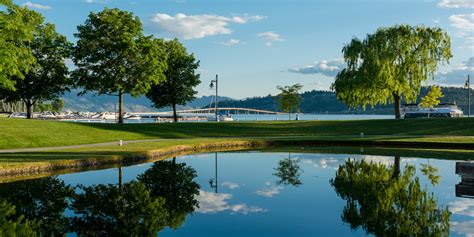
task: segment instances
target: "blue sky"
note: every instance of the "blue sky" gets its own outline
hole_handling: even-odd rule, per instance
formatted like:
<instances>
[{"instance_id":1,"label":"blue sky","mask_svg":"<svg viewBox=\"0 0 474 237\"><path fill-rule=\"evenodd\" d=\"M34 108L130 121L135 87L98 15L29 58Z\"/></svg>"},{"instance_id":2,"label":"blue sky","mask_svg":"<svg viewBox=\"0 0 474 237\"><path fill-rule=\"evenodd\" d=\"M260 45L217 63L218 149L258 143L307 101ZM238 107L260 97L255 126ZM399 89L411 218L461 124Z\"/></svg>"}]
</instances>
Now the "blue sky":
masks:
<instances>
[{"instance_id":1,"label":"blue sky","mask_svg":"<svg viewBox=\"0 0 474 237\"><path fill-rule=\"evenodd\" d=\"M343 67L341 49L353 37L363 38L366 34L374 32L378 27L402 24L437 26L447 31L451 35L453 56L450 65L442 66L434 83L444 85L462 85L468 72L474 77L474 0L326 0L320 1L260 0L112 0L33 0L29 1L14 1L18 4L27 6L42 13L48 22L56 24L58 31L73 41L77 25L84 23L89 13L101 11L104 7L117 8L130 11L141 18L146 33L165 38L178 37L184 44L201 62L200 70L202 83L198 88L199 95L207 95L212 93L208 86L215 74L219 74L221 95L237 98L275 94L277 85L303 84L304 90L319 89L328 89L337 71Z\"/></svg>"}]
</instances>

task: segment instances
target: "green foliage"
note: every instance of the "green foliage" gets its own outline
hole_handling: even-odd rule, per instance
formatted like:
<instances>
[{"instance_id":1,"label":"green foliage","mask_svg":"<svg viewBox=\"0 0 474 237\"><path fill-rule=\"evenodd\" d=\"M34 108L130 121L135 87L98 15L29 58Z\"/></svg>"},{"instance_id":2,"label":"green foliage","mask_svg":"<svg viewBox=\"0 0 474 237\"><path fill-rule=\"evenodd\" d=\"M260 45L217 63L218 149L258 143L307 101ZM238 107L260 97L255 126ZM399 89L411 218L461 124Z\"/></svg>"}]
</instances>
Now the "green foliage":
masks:
<instances>
[{"instance_id":1,"label":"green foliage","mask_svg":"<svg viewBox=\"0 0 474 237\"><path fill-rule=\"evenodd\" d=\"M159 161L154 163L154 165L143 174L138 177L138 180L144 183L146 187L150 190L151 195L155 197L161 197L165 199L165 203L164 208L168 211L169 216L167 225L176 230L184 221L187 214L191 214L199 204L195 198L199 193L200 186L193 180L198 176L195 170L184 163L176 164L174 158L173 161Z\"/></svg>"},{"instance_id":2,"label":"green foliage","mask_svg":"<svg viewBox=\"0 0 474 237\"><path fill-rule=\"evenodd\" d=\"M56 99L51 102L52 111L55 112L61 112L63 110L64 106L64 101L60 99Z\"/></svg>"},{"instance_id":3,"label":"green foliage","mask_svg":"<svg viewBox=\"0 0 474 237\"><path fill-rule=\"evenodd\" d=\"M35 59L33 53L28 46L33 41L35 30L41 23L44 20L40 14L25 7L20 7L14 4L9 0L2 0L0 3L0 88L11 90L15 90L15 81L12 80L13 77L23 78L25 73L29 71L31 66L35 63Z\"/></svg>"},{"instance_id":4,"label":"green foliage","mask_svg":"<svg viewBox=\"0 0 474 237\"><path fill-rule=\"evenodd\" d=\"M35 230L35 223L25 220L23 216L15 217L16 213L15 206L9 203L4 200L0 200L0 236L6 236L25 237L36 236L37 234Z\"/></svg>"},{"instance_id":5,"label":"green foliage","mask_svg":"<svg viewBox=\"0 0 474 237\"><path fill-rule=\"evenodd\" d=\"M424 108L432 108L440 103L439 97L440 98L444 97L440 87L438 86L431 86L431 90L423 97L422 97L421 101L420 106Z\"/></svg>"},{"instance_id":6,"label":"green foliage","mask_svg":"<svg viewBox=\"0 0 474 237\"><path fill-rule=\"evenodd\" d=\"M399 167L392 166L388 168L384 164L368 163L363 160L357 161L349 159L345 164L339 167L335 178L330 181L338 195L347 202L342 215L343 220L351 225L351 229L363 228L367 233L377 236L449 236L449 223L450 213L447 208L439 208L434 195L421 187L419 178L415 176L415 166L407 165L401 175L393 175Z\"/></svg>"},{"instance_id":7,"label":"green foliage","mask_svg":"<svg viewBox=\"0 0 474 237\"><path fill-rule=\"evenodd\" d=\"M124 184L122 191L115 185L98 185L87 187L80 187L83 192L77 195L72 204L72 207L78 216L73 217L73 228L79 235L90 236L156 236L157 232L165 228L168 215L164 207L165 199L160 197L153 197L150 192L143 183L135 181Z\"/></svg>"},{"instance_id":8,"label":"green foliage","mask_svg":"<svg viewBox=\"0 0 474 237\"><path fill-rule=\"evenodd\" d=\"M37 111L35 112L41 112L52 111L52 104L48 103L42 103L37 105L35 110Z\"/></svg>"},{"instance_id":9,"label":"green foliage","mask_svg":"<svg viewBox=\"0 0 474 237\"><path fill-rule=\"evenodd\" d=\"M134 96L145 94L153 84L157 84L165 79L163 73L166 68L166 56L162 48L163 41L142 35L142 25L138 17L134 17L130 12L106 8L100 13L90 13L84 25L78 26L78 31L75 35L78 39L77 43L73 50L73 60L77 67L72 76L79 86L83 88L83 93L93 91L99 94L118 95L120 102L123 94L130 94ZM122 113L122 103L119 103L119 109ZM119 122L122 118L121 112Z\"/></svg>"},{"instance_id":10,"label":"green foliage","mask_svg":"<svg viewBox=\"0 0 474 237\"><path fill-rule=\"evenodd\" d=\"M68 77L68 70L64 61L69 55L71 44L67 41L66 37L56 32L54 25L48 23L39 25L35 29L34 38L32 42L26 46L33 54L36 62L32 64L28 72L24 73L24 77L12 77L11 79L15 84L16 90L7 90L9 89L0 90L0 98L2 97L8 101L22 101L27 105L28 118L31 118L32 106L38 102L56 99L63 95L65 91L69 91L68 86L73 83Z\"/></svg>"},{"instance_id":11,"label":"green foliage","mask_svg":"<svg viewBox=\"0 0 474 237\"><path fill-rule=\"evenodd\" d=\"M301 98L298 92L302 89L302 85L298 84L294 85L281 87L282 86L278 86L277 88L280 92L278 95L278 102L280 110L284 112L291 113L294 111L299 111L300 106L301 102Z\"/></svg>"},{"instance_id":12,"label":"green foliage","mask_svg":"<svg viewBox=\"0 0 474 237\"><path fill-rule=\"evenodd\" d=\"M439 171L437 168L431 165L427 164L421 164L421 166L420 171L428 178L432 185L438 185L440 181L441 177L438 173Z\"/></svg>"},{"instance_id":13,"label":"green foliage","mask_svg":"<svg viewBox=\"0 0 474 237\"><path fill-rule=\"evenodd\" d=\"M200 82L200 75L196 73L196 70L199 66L199 62L195 59L194 54L188 54L185 47L176 39L170 41L166 41L164 44L166 55L167 68L164 73L166 78L164 82L152 86L150 91L147 93L147 97L151 100L156 108L161 108L167 106L171 106L175 112L176 110L176 105L184 105L189 101L196 98L194 97L198 93L194 89Z\"/></svg>"},{"instance_id":14,"label":"green foliage","mask_svg":"<svg viewBox=\"0 0 474 237\"><path fill-rule=\"evenodd\" d=\"M297 187L302 184L301 180L300 179L301 172L298 159L285 158L285 159L279 161L279 164L277 168L275 168L276 173L273 174L279 178L277 182L278 185L284 184L285 185L292 185L296 187Z\"/></svg>"},{"instance_id":15,"label":"green foliage","mask_svg":"<svg viewBox=\"0 0 474 237\"><path fill-rule=\"evenodd\" d=\"M352 107L381 104L394 103L398 108L401 97L412 103L419 93L423 82L433 78L438 66L439 62L449 62L451 56L450 38L448 34L441 29L421 26L397 25L389 28L380 28L373 34L368 34L364 40L355 38L342 49L347 67L337 74L335 81L332 85L332 89L336 91L337 98ZM396 116L400 118L400 111L396 108Z\"/></svg>"},{"instance_id":16,"label":"green foliage","mask_svg":"<svg viewBox=\"0 0 474 237\"><path fill-rule=\"evenodd\" d=\"M3 199L16 206L16 213L11 215L19 219L23 217L38 224L36 230L44 236L59 236L68 232L69 228L69 220L64 216L64 212L69 204L69 198L74 197L74 189L55 176L45 178L19 181L10 183L6 183L0 184L0 199Z\"/></svg>"}]
</instances>

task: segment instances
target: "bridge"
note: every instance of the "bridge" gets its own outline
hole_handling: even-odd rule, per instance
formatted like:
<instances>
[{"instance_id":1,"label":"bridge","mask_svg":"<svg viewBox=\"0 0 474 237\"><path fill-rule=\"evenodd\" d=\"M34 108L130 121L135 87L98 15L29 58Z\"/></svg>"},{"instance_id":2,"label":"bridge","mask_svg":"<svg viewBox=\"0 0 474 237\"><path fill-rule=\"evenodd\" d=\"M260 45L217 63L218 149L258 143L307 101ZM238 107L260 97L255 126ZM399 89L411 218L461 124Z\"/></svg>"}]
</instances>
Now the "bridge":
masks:
<instances>
[{"instance_id":1,"label":"bridge","mask_svg":"<svg viewBox=\"0 0 474 237\"><path fill-rule=\"evenodd\" d=\"M263 110L257 109L243 108L225 107L217 108L218 113L233 114L261 114L272 115L285 114L285 113L274 111ZM216 108L204 108L202 109L198 109L178 110L176 114L183 115L187 114L190 115L197 115L204 114L206 115L211 114L215 114ZM132 112L127 114L135 115L155 117L161 116L172 115L174 111L166 111L164 112Z\"/></svg>"}]
</instances>

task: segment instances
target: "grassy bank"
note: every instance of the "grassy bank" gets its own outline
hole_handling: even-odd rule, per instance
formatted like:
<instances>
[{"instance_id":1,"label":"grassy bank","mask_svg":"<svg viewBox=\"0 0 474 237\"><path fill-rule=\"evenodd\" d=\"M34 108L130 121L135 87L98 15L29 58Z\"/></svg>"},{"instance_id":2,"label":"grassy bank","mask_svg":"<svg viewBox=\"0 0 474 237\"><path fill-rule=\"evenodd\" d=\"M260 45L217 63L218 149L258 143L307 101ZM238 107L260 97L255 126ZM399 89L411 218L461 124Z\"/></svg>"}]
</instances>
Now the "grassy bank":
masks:
<instances>
[{"instance_id":1,"label":"grassy bank","mask_svg":"<svg viewBox=\"0 0 474 237\"><path fill-rule=\"evenodd\" d=\"M14 119L0 118L0 149L43 147L74 145L124 140L152 139L161 138L167 139L192 138L240 138L263 137L310 137L325 140L374 140L381 141L385 140L415 142L474 143L474 119L430 119L408 120L371 120L349 121L296 121L255 122L207 123L147 124L96 124ZM365 134L364 138L360 138L359 134L363 132Z\"/></svg>"}]
</instances>

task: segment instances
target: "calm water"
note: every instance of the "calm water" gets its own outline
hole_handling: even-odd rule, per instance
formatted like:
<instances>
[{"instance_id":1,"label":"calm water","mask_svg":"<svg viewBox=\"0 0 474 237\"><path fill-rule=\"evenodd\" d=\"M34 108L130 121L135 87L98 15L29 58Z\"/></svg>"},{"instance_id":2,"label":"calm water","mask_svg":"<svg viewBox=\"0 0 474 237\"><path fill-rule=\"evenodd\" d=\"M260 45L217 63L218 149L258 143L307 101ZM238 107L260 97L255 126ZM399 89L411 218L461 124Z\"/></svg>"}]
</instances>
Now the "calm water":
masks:
<instances>
[{"instance_id":1,"label":"calm water","mask_svg":"<svg viewBox=\"0 0 474 237\"><path fill-rule=\"evenodd\" d=\"M278 152L234 152L190 155L158 162L122 168L122 195L118 194L120 173L118 168L70 174L34 180L23 181L0 185L0 197L8 200L29 216L47 219L41 227L47 231L71 231L67 226L93 234L105 235L105 231L114 236L146 235L140 230L154 228L159 229L159 236L366 236L389 232L389 236L416 230L416 226L426 230L425 235L441 233L449 227L449 236L474 236L474 199L456 196L455 186L461 182L461 177L455 173L457 161L406 157L335 154L313 154ZM422 221L424 215L431 217L431 221ZM468 187L466 191L474 191L474 187ZM174 226L174 231L167 226Z\"/></svg>"},{"instance_id":2,"label":"calm water","mask_svg":"<svg viewBox=\"0 0 474 237\"><path fill-rule=\"evenodd\" d=\"M356 120L379 119L394 119L394 115L378 115L364 114L360 115L344 114L300 114L299 117L300 120L319 120L323 121L330 120ZM281 115L259 115L251 114L247 115L243 114L237 115L232 115L234 121L282 121L288 120L288 115L285 114ZM144 118L137 120L125 120L124 123L156 123L155 119ZM98 122L113 123L117 121L113 120L90 120L85 119L81 120L77 120L77 122ZM291 114L291 120L295 120L295 114ZM209 113L208 117L213 117L215 116ZM199 122L208 122L206 121L200 120ZM74 120L70 120L68 121L74 122ZM204 116L203 114L199 116Z\"/></svg>"}]
</instances>

